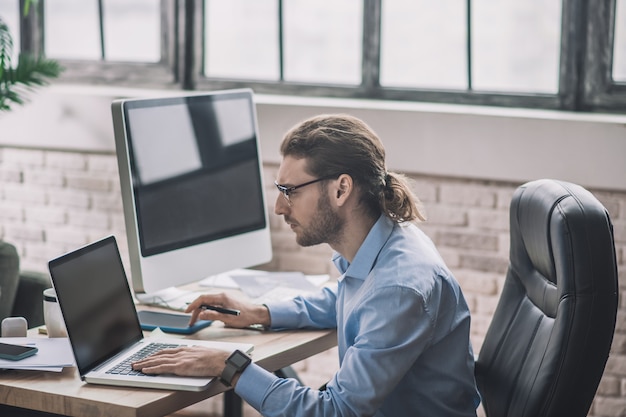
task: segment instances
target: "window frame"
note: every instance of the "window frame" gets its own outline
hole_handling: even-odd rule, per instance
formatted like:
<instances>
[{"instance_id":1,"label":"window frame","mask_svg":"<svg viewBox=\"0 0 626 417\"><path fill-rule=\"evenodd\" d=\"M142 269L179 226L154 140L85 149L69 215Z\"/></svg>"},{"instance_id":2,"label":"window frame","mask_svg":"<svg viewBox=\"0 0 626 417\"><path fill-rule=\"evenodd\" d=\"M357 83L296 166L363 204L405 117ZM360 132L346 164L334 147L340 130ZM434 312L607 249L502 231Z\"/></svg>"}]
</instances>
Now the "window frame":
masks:
<instances>
[{"instance_id":1,"label":"window frame","mask_svg":"<svg viewBox=\"0 0 626 417\"><path fill-rule=\"evenodd\" d=\"M573 111L626 112L626 84L612 81L612 64L616 0L597 2L589 0L562 0L562 20L558 94L488 93L473 90L451 91L388 87L381 87L379 80L380 70L381 0L364 0L363 30L362 83L357 86L310 84L283 81L261 81L208 78L203 76L204 0L161 0L161 60L157 63L128 63L105 61L58 60L65 69L60 78L63 83L81 83L166 89L201 90L217 90L247 87L258 93L269 94L443 103L506 107L534 108ZM40 0L27 16L21 16L21 50L40 54L44 49L44 0ZM19 0L21 11L26 0ZM466 0L468 11L472 0ZM468 66L468 77L472 69Z\"/></svg>"}]
</instances>

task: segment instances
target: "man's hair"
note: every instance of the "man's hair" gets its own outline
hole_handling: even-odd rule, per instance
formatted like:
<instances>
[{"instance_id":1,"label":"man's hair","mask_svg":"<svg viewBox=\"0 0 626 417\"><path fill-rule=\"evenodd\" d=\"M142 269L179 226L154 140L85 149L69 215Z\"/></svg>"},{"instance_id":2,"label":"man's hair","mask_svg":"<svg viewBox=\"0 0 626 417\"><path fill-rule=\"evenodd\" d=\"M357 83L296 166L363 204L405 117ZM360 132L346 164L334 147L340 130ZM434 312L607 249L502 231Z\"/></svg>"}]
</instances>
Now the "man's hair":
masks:
<instances>
[{"instance_id":1,"label":"man's hair","mask_svg":"<svg viewBox=\"0 0 626 417\"><path fill-rule=\"evenodd\" d=\"M410 187L407 179L404 175L387 171L385 163L385 150L381 141L377 135L366 123L355 117L343 114L335 115L319 115L301 122L289 130L284 137L280 150L283 157L290 156L298 159L306 158L308 173L319 178L347 174L351 176L360 195L360 202L372 217L377 217L383 213L397 223L408 221L425 220L419 200Z\"/></svg>"}]
</instances>

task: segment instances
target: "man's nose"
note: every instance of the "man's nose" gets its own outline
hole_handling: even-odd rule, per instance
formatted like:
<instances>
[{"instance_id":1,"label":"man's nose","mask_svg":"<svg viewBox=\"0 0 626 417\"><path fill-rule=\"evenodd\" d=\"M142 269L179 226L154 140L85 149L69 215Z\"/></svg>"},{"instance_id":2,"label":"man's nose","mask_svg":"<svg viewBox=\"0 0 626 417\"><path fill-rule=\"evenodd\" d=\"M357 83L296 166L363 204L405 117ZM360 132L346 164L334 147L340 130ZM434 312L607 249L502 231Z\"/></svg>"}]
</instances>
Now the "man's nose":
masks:
<instances>
[{"instance_id":1,"label":"man's nose","mask_svg":"<svg viewBox=\"0 0 626 417\"><path fill-rule=\"evenodd\" d=\"M283 215L287 213L288 213L289 209L290 208L288 203L284 197L279 193L276 200L274 209L274 213L277 215Z\"/></svg>"}]
</instances>

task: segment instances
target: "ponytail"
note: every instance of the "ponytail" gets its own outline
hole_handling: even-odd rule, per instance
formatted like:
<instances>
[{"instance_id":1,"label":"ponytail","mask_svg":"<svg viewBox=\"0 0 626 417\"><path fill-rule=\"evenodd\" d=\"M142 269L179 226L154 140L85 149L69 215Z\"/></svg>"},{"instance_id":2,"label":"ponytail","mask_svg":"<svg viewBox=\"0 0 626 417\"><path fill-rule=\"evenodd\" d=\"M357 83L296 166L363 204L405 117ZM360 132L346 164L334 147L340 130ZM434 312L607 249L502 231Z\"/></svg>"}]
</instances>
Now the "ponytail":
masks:
<instances>
[{"instance_id":1,"label":"ponytail","mask_svg":"<svg viewBox=\"0 0 626 417\"><path fill-rule=\"evenodd\" d=\"M401 174L388 172L385 176L382 182L382 191L380 194L380 206L382 213L394 221L398 223L409 221L425 221L426 219L422 209L421 203L410 187L408 178Z\"/></svg>"}]
</instances>

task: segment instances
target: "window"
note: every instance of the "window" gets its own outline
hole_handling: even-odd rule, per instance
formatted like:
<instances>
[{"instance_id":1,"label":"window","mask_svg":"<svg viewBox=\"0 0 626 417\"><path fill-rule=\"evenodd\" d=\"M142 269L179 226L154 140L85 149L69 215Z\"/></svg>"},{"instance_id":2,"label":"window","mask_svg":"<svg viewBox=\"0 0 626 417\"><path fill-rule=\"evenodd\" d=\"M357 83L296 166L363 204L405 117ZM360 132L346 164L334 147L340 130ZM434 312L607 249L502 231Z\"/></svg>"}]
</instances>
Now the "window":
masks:
<instances>
[{"instance_id":1,"label":"window","mask_svg":"<svg viewBox=\"0 0 626 417\"><path fill-rule=\"evenodd\" d=\"M45 31L46 46L45 53L49 58L60 59L97 59L101 56L100 49L99 31L97 2L72 2L72 0L48 0L45 4L45 14L46 18Z\"/></svg>"},{"instance_id":2,"label":"window","mask_svg":"<svg viewBox=\"0 0 626 417\"><path fill-rule=\"evenodd\" d=\"M472 0L471 5L471 22L472 73L473 79L471 85L475 90L508 92L557 94L559 84L559 58L561 23L561 0L503 0L496 2L489 0Z\"/></svg>"},{"instance_id":3,"label":"window","mask_svg":"<svg viewBox=\"0 0 626 417\"><path fill-rule=\"evenodd\" d=\"M391 0L383 2L382 12L381 84L385 86L507 92L556 94L558 90L558 76L561 11L559 0L529 0L521 2L514 0L506 0L495 2L488 0L476 0L465 2L457 0L442 0L435 2L427 0Z\"/></svg>"},{"instance_id":4,"label":"window","mask_svg":"<svg viewBox=\"0 0 626 417\"><path fill-rule=\"evenodd\" d=\"M391 0L382 2L381 25L381 56L380 83L384 86L456 90L467 90L470 81L467 76L468 58L466 53L467 45L467 21L466 16L467 10L464 3L457 0L443 0L434 2L427 0L404 1L400 0Z\"/></svg>"},{"instance_id":5,"label":"window","mask_svg":"<svg viewBox=\"0 0 626 417\"><path fill-rule=\"evenodd\" d=\"M310 83L359 85L361 81L362 0L343 0L339 3L333 0L291 0L283 3L275 0L207 0L205 8L205 52L204 57L205 73L206 77L299 82Z\"/></svg>"},{"instance_id":6,"label":"window","mask_svg":"<svg viewBox=\"0 0 626 417\"><path fill-rule=\"evenodd\" d=\"M47 0L45 4L45 51L48 58L63 59L72 59L120 61L155 62L160 61L160 15L159 0L106 0L101 3L97 1ZM100 3L103 9L98 10Z\"/></svg>"},{"instance_id":7,"label":"window","mask_svg":"<svg viewBox=\"0 0 626 417\"><path fill-rule=\"evenodd\" d=\"M0 12L4 20L19 19L30 36L21 45L28 50L43 49L48 56L59 59L66 68L63 82L113 83L122 85L194 89L218 89L248 87L263 93L421 101L589 111L624 111L626 107L626 0L591 2L576 0L503 0L495 3L489 0L344 0L340 2L329 0L137 0L39 0L36 16L16 18L12 2L1 1Z\"/></svg>"},{"instance_id":8,"label":"window","mask_svg":"<svg viewBox=\"0 0 626 417\"><path fill-rule=\"evenodd\" d=\"M205 48L204 59L205 75L213 78L250 79L276 81L280 80L278 32L278 12L276 0L258 0L251 2L247 0L235 0L229 1L207 0L205 11L205 29L204 40Z\"/></svg>"}]
</instances>

